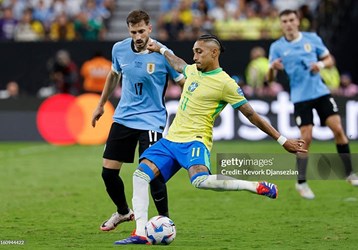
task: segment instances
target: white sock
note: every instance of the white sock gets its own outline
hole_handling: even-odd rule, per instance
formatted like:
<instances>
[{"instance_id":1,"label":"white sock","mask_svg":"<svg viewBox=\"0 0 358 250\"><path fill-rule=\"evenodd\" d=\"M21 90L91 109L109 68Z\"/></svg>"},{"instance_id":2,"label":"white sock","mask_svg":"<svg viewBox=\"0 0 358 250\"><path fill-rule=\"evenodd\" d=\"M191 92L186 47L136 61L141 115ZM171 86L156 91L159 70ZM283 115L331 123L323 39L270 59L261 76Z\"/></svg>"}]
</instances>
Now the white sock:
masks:
<instances>
[{"instance_id":1,"label":"white sock","mask_svg":"<svg viewBox=\"0 0 358 250\"><path fill-rule=\"evenodd\" d=\"M232 191L245 190L257 193L256 190L258 182L254 182L242 180L238 180L234 178L226 176L220 175L208 175L202 182L198 184L198 188L215 190L218 191Z\"/></svg>"},{"instance_id":2,"label":"white sock","mask_svg":"<svg viewBox=\"0 0 358 250\"><path fill-rule=\"evenodd\" d=\"M141 177L139 177L134 174L133 177L133 195L132 202L136 223L136 235L143 236L145 236L145 225L148 220L149 193L148 195L149 184L148 181L144 179Z\"/></svg>"}]
</instances>

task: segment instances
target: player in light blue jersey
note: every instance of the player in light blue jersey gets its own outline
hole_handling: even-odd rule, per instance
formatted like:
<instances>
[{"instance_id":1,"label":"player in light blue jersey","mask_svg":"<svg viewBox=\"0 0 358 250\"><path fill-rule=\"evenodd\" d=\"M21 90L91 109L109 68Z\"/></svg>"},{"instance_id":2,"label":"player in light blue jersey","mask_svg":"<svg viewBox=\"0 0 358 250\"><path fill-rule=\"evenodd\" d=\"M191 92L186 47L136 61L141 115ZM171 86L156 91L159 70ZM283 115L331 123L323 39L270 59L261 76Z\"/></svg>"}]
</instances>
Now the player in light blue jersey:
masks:
<instances>
[{"instance_id":1,"label":"player in light blue jersey","mask_svg":"<svg viewBox=\"0 0 358 250\"><path fill-rule=\"evenodd\" d=\"M119 174L123 162L133 162L137 144L139 144L139 156L146 149L162 137L162 133L166 124L167 115L165 107L164 96L167 85L168 76L183 86L184 76L173 69L162 55L155 53L150 53L147 49L148 42L153 40L149 37L152 30L149 14L140 10L134 10L127 16L127 23L130 37L114 45L112 49L112 70L108 75L99 103L93 114L92 121L93 128L103 114L105 104L121 79L122 85L121 98L117 106L113 117L114 121L110 130L103 156L103 163L102 176L108 194L117 208L116 212L100 226L100 230L107 231L115 229L117 225L125 221L133 220L134 215L126 201L123 182ZM163 177L159 176L151 186L152 197L160 215L168 216L168 203L166 187Z\"/></svg>"},{"instance_id":2,"label":"player in light blue jersey","mask_svg":"<svg viewBox=\"0 0 358 250\"><path fill-rule=\"evenodd\" d=\"M308 149L312 140L313 118L313 108L317 111L322 125L328 126L333 132L338 153L340 154L344 164L347 180L353 185L358 186L358 181L357 176L353 173L351 160L349 156L350 151L349 146L349 142L342 127L341 119L339 115L337 106L328 88L321 79L319 72L323 67L330 67L334 65L333 59L322 40L316 33L299 32L299 20L297 12L293 10L285 10L280 13L280 20L281 26L284 36L277 40L271 45L269 54L270 66L268 77L271 82L274 78L277 70L285 70L289 78L291 100L294 104L294 114L296 123L300 130L302 139L306 141L305 147ZM314 199L314 194L306 182L307 155L300 155L297 159L297 165L299 173L298 180L296 188L302 197L309 199Z\"/></svg>"}]
</instances>

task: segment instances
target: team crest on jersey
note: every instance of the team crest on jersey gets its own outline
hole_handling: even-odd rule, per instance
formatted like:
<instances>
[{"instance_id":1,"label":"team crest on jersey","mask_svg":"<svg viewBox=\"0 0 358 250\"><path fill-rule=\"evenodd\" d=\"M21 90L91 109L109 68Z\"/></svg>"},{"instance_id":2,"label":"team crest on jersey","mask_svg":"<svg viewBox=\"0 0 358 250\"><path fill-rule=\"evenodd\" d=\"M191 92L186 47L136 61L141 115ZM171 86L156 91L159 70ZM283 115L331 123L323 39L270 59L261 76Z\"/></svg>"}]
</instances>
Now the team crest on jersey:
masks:
<instances>
[{"instance_id":1,"label":"team crest on jersey","mask_svg":"<svg viewBox=\"0 0 358 250\"><path fill-rule=\"evenodd\" d=\"M155 71L155 64L153 63L147 63L147 71L150 75L151 74Z\"/></svg>"},{"instance_id":2,"label":"team crest on jersey","mask_svg":"<svg viewBox=\"0 0 358 250\"><path fill-rule=\"evenodd\" d=\"M192 92L200 85L196 82L192 82L188 88L188 91Z\"/></svg>"},{"instance_id":3,"label":"team crest on jersey","mask_svg":"<svg viewBox=\"0 0 358 250\"><path fill-rule=\"evenodd\" d=\"M307 43L305 44L304 45L304 50L307 52L311 52L312 49L311 44Z\"/></svg>"}]
</instances>

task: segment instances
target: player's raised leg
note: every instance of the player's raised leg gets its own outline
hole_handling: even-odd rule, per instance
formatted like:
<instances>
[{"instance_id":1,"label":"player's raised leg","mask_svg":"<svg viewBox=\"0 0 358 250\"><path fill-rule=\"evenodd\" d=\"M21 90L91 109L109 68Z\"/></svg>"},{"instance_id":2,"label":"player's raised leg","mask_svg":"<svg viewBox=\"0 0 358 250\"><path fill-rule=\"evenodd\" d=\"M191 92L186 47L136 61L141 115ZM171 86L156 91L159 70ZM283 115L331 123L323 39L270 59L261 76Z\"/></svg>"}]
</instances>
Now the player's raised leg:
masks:
<instances>
[{"instance_id":1,"label":"player's raised leg","mask_svg":"<svg viewBox=\"0 0 358 250\"><path fill-rule=\"evenodd\" d=\"M244 190L252 192L257 194L266 196L275 200L278 196L278 189L276 185L271 183L265 182L256 182L241 180L236 179L231 177L220 175L210 175L206 166L202 165L194 165L189 168L189 173L192 185L197 188L202 189L207 189L217 191L240 191Z\"/></svg>"}]
</instances>

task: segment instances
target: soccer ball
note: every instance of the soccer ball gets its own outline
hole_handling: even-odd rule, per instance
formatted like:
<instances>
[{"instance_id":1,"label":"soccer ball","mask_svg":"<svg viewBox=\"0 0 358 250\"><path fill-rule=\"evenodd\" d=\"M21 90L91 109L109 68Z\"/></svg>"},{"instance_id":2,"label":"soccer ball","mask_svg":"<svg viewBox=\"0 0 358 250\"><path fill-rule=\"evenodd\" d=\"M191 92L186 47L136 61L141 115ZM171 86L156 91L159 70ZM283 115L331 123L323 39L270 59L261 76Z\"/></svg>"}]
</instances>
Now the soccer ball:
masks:
<instances>
[{"instance_id":1,"label":"soccer ball","mask_svg":"<svg viewBox=\"0 0 358 250\"><path fill-rule=\"evenodd\" d=\"M156 245L167 245L169 244L175 239L176 235L176 228L173 221L167 217L163 216L155 216L148 221L145 226L145 232L148 240L151 244Z\"/></svg>"}]
</instances>

